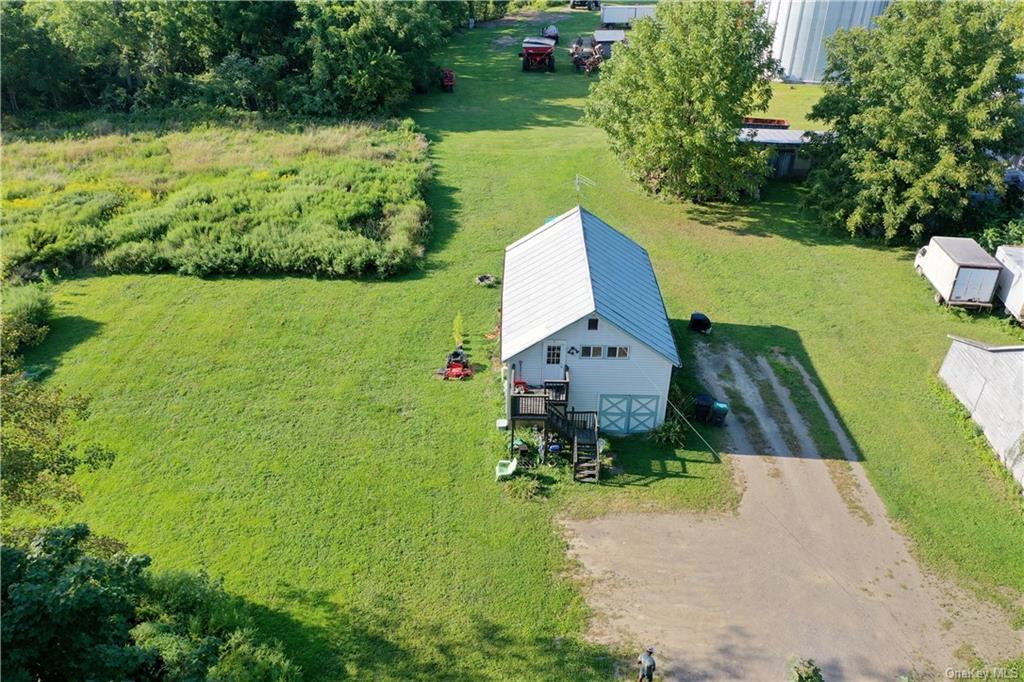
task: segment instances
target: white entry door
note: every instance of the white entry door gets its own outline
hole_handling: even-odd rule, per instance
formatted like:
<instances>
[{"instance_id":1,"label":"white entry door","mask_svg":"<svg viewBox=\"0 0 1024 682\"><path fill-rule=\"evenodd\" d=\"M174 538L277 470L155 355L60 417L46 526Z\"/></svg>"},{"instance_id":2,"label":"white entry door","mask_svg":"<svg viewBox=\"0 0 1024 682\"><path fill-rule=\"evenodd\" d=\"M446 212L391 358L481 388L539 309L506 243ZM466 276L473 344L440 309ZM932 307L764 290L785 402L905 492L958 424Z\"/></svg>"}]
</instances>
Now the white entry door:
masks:
<instances>
[{"instance_id":1,"label":"white entry door","mask_svg":"<svg viewBox=\"0 0 1024 682\"><path fill-rule=\"evenodd\" d=\"M542 375L544 380L560 380L564 378L565 350L565 342L558 340L547 340L542 345Z\"/></svg>"}]
</instances>

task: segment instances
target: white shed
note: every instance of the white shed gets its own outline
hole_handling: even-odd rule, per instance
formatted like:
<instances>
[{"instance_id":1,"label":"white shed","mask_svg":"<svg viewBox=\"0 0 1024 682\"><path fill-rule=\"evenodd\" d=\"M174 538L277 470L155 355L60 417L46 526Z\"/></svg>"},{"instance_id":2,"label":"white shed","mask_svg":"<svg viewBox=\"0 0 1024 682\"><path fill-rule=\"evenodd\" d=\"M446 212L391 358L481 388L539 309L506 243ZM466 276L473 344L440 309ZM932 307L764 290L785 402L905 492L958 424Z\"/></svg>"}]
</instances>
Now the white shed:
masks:
<instances>
[{"instance_id":1,"label":"white shed","mask_svg":"<svg viewBox=\"0 0 1024 682\"><path fill-rule=\"evenodd\" d=\"M601 431L624 434L648 431L664 421L672 369L681 364L657 280L648 253L633 241L578 205L506 247L503 281L501 359L505 367L507 406L510 420L524 417L523 403L534 402L533 414L548 409L538 401L562 401L569 411L595 413Z\"/></svg>"},{"instance_id":2,"label":"white shed","mask_svg":"<svg viewBox=\"0 0 1024 682\"><path fill-rule=\"evenodd\" d=\"M951 335L952 343L939 371L939 375L981 428L1001 461L1018 483L1024 487L1024 345L1010 346L995 346Z\"/></svg>"},{"instance_id":3,"label":"white shed","mask_svg":"<svg viewBox=\"0 0 1024 682\"><path fill-rule=\"evenodd\" d=\"M957 237L933 237L928 245L918 250L914 263L916 271L927 279L936 290L936 301L950 306L973 307L990 307L999 273L1003 266L972 239Z\"/></svg>"},{"instance_id":4,"label":"white shed","mask_svg":"<svg viewBox=\"0 0 1024 682\"><path fill-rule=\"evenodd\" d=\"M1002 264L1003 268L998 277L995 295L1004 305L1008 313L1020 322L1024 324L1024 246L1011 246L1006 245L998 247L995 257Z\"/></svg>"}]
</instances>

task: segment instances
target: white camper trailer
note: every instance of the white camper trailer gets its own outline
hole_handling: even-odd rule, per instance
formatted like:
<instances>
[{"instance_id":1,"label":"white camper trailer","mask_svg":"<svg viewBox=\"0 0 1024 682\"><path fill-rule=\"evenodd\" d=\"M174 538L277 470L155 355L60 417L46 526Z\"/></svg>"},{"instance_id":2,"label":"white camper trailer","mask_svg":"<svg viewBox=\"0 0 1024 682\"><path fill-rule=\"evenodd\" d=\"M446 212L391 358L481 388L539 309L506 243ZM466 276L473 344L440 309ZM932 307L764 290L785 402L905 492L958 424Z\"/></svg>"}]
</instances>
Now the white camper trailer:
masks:
<instances>
[{"instance_id":1,"label":"white camper trailer","mask_svg":"<svg viewBox=\"0 0 1024 682\"><path fill-rule=\"evenodd\" d=\"M999 246L996 252L996 260L1002 264L1003 268L998 277L995 293L996 298L1003 302L1007 312L1024 325L1024 245L1010 246Z\"/></svg>"},{"instance_id":2,"label":"white camper trailer","mask_svg":"<svg viewBox=\"0 0 1024 682\"><path fill-rule=\"evenodd\" d=\"M973 239L954 237L933 237L927 246L921 248L917 253L914 264L918 274L927 278L936 291L936 302L951 306L979 308L990 307L997 280L1003 265L982 249Z\"/></svg>"}]
</instances>

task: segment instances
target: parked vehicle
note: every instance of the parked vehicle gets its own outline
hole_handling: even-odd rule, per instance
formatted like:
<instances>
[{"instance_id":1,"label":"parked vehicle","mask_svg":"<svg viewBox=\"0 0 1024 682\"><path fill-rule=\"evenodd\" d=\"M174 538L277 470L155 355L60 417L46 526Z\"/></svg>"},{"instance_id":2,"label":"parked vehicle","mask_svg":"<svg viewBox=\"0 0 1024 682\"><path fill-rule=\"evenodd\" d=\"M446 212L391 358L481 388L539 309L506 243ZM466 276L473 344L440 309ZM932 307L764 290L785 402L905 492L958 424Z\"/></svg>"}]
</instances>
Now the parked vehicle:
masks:
<instances>
[{"instance_id":1,"label":"parked vehicle","mask_svg":"<svg viewBox=\"0 0 1024 682\"><path fill-rule=\"evenodd\" d=\"M586 73L588 75L599 68L603 58L601 51L591 37L578 36L570 49L570 57L576 70Z\"/></svg>"},{"instance_id":2,"label":"parked vehicle","mask_svg":"<svg viewBox=\"0 0 1024 682\"><path fill-rule=\"evenodd\" d=\"M1002 264L1003 268L998 277L995 293L995 297L1002 302L1007 312L1024 325L1024 246L1020 245L1014 246L1005 245L998 248L994 257Z\"/></svg>"},{"instance_id":3,"label":"parked vehicle","mask_svg":"<svg viewBox=\"0 0 1024 682\"><path fill-rule=\"evenodd\" d=\"M540 69L544 69L551 72L555 71L555 60L554 55L555 41L551 39L542 37L531 37L523 40L522 49L519 55L522 59L522 70L526 71Z\"/></svg>"},{"instance_id":4,"label":"parked vehicle","mask_svg":"<svg viewBox=\"0 0 1024 682\"><path fill-rule=\"evenodd\" d=\"M973 239L956 237L933 237L928 245L918 250L914 264L916 271L927 279L936 290L935 301L941 304L972 308L990 308L998 276L1003 267L998 261L982 249Z\"/></svg>"},{"instance_id":5,"label":"parked vehicle","mask_svg":"<svg viewBox=\"0 0 1024 682\"><path fill-rule=\"evenodd\" d=\"M598 49L603 59L610 59L612 55L612 46L617 43L625 42L626 38L625 30L604 29L595 31L593 35L593 41Z\"/></svg>"},{"instance_id":6,"label":"parked vehicle","mask_svg":"<svg viewBox=\"0 0 1024 682\"><path fill-rule=\"evenodd\" d=\"M552 24L544 29L543 33L543 37L554 40L556 44L558 43L560 38L559 31L556 25Z\"/></svg>"},{"instance_id":7,"label":"parked vehicle","mask_svg":"<svg viewBox=\"0 0 1024 682\"><path fill-rule=\"evenodd\" d=\"M619 26L628 26L632 24L634 20L654 16L656 7L653 3L652 5L617 5L604 7L601 11L601 23L603 27L607 28Z\"/></svg>"},{"instance_id":8,"label":"parked vehicle","mask_svg":"<svg viewBox=\"0 0 1024 682\"><path fill-rule=\"evenodd\" d=\"M584 8L590 11L600 8L600 0L570 0L570 9Z\"/></svg>"}]
</instances>

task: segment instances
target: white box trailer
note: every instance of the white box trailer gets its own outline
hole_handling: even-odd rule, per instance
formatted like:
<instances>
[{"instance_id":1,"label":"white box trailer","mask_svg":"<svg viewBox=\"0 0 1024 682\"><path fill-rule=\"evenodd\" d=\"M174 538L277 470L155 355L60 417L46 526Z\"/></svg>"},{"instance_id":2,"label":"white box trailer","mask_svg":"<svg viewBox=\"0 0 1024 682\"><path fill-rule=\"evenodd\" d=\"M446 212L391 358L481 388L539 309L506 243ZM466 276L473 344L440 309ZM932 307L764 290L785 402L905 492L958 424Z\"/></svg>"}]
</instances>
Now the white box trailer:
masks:
<instances>
[{"instance_id":1,"label":"white box trailer","mask_svg":"<svg viewBox=\"0 0 1024 682\"><path fill-rule=\"evenodd\" d=\"M1024 325L1024 245L1011 246L1005 245L998 247L995 258L1004 266L998 277L995 293L996 298L1002 301L1007 312Z\"/></svg>"},{"instance_id":2,"label":"white box trailer","mask_svg":"<svg viewBox=\"0 0 1024 682\"><path fill-rule=\"evenodd\" d=\"M990 307L996 284L1002 265L977 244L973 239L956 237L933 237L927 246L920 248L913 263L918 274L927 278L936 291L935 302L951 306L978 308Z\"/></svg>"},{"instance_id":3,"label":"white box trailer","mask_svg":"<svg viewBox=\"0 0 1024 682\"><path fill-rule=\"evenodd\" d=\"M656 7L653 3L649 5L607 5L602 7L601 14L601 24L606 27L615 26L631 25L635 19L654 16Z\"/></svg>"}]
</instances>

